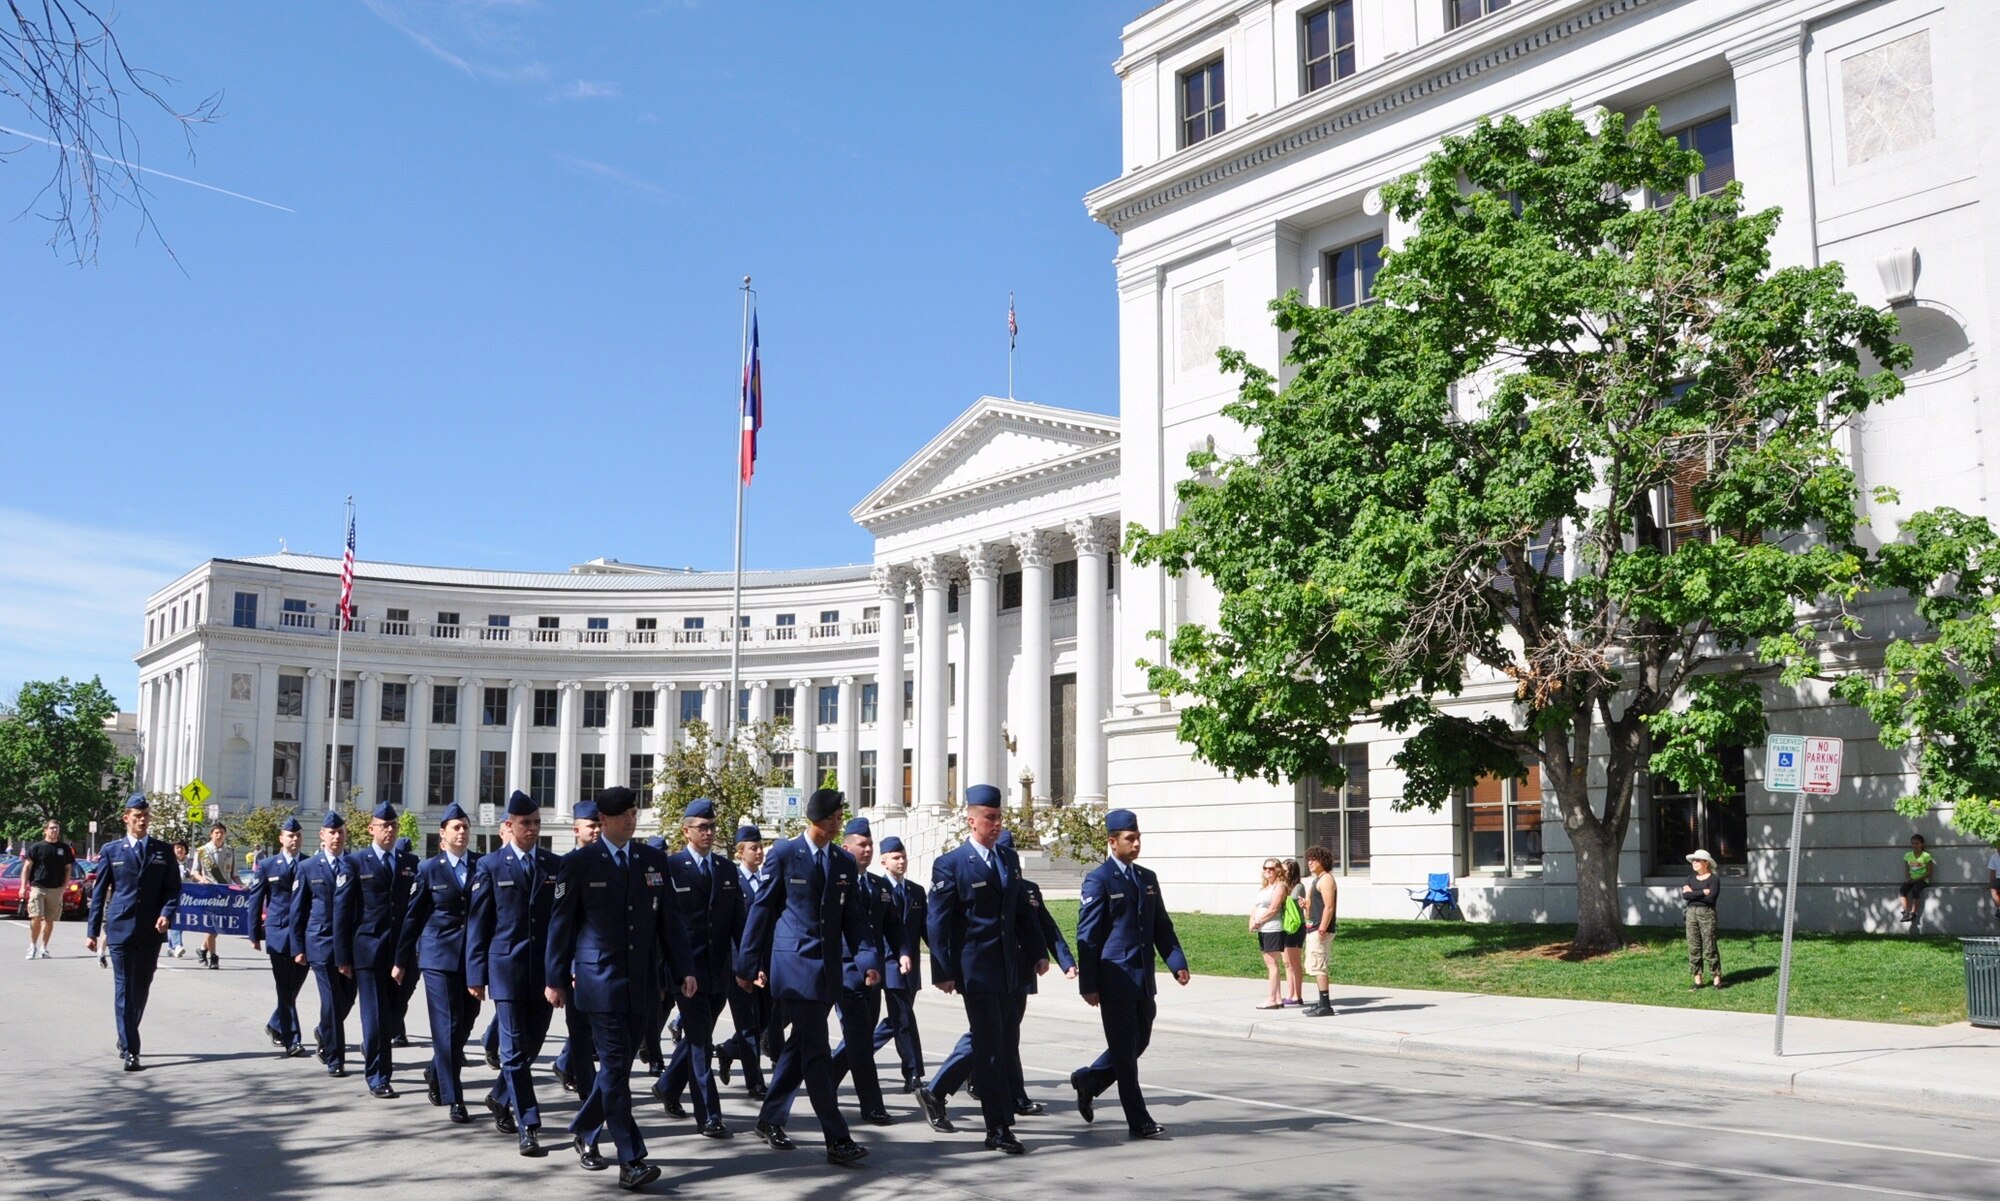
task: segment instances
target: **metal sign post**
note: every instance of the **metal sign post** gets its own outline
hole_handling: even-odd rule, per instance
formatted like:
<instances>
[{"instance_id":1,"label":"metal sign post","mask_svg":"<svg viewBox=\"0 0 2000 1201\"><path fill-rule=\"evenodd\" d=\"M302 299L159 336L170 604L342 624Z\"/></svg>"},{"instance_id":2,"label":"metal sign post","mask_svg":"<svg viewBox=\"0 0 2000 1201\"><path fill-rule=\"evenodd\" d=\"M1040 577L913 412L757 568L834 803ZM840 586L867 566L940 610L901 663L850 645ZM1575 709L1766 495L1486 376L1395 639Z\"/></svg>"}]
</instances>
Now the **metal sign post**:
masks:
<instances>
[{"instance_id":1,"label":"metal sign post","mask_svg":"<svg viewBox=\"0 0 2000 1201\"><path fill-rule=\"evenodd\" d=\"M1768 738L1765 784L1768 791L1795 794L1785 898L1782 941L1774 1033L1774 1055L1784 1056L1784 1023L1787 1011L1797 893L1799 879L1806 795L1832 795L1838 788L1843 750L1842 739L1775 734Z\"/></svg>"}]
</instances>

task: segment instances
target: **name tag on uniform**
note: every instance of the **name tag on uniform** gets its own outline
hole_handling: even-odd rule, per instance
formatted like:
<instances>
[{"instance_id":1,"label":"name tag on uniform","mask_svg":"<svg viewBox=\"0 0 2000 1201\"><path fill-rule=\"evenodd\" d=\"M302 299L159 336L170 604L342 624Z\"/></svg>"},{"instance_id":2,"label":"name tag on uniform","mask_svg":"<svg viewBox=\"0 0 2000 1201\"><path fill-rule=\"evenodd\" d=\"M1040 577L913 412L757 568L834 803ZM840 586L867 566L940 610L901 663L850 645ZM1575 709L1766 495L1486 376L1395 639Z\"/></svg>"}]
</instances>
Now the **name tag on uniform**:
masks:
<instances>
[{"instance_id":1,"label":"name tag on uniform","mask_svg":"<svg viewBox=\"0 0 2000 1201\"><path fill-rule=\"evenodd\" d=\"M1113 899L1126 899L1127 894L1123 892L1112 892L1108 895Z\"/></svg>"},{"instance_id":2,"label":"name tag on uniform","mask_svg":"<svg viewBox=\"0 0 2000 1201\"><path fill-rule=\"evenodd\" d=\"M512 880L503 879L495 881L495 887L517 887L518 881Z\"/></svg>"},{"instance_id":3,"label":"name tag on uniform","mask_svg":"<svg viewBox=\"0 0 2000 1201\"><path fill-rule=\"evenodd\" d=\"M794 885L804 885L809 884L810 880L803 878L788 878L788 883Z\"/></svg>"},{"instance_id":4,"label":"name tag on uniform","mask_svg":"<svg viewBox=\"0 0 2000 1201\"><path fill-rule=\"evenodd\" d=\"M604 888L608 887L608 881L587 881L587 886L591 888Z\"/></svg>"},{"instance_id":5,"label":"name tag on uniform","mask_svg":"<svg viewBox=\"0 0 2000 1201\"><path fill-rule=\"evenodd\" d=\"M439 894L445 894L450 890L450 886L446 885L432 885L432 892Z\"/></svg>"},{"instance_id":6,"label":"name tag on uniform","mask_svg":"<svg viewBox=\"0 0 2000 1201\"><path fill-rule=\"evenodd\" d=\"M984 880L980 880L978 881L974 881L971 886L975 889L988 886L989 882Z\"/></svg>"}]
</instances>

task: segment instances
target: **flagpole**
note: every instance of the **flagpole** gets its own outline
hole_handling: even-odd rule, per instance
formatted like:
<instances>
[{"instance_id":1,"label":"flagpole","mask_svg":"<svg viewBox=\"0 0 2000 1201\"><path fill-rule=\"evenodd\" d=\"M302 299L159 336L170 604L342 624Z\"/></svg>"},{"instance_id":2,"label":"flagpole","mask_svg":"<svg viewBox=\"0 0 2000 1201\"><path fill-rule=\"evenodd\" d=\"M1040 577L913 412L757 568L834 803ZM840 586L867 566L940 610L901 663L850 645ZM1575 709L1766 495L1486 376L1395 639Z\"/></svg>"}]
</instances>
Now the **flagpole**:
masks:
<instances>
[{"instance_id":1,"label":"flagpole","mask_svg":"<svg viewBox=\"0 0 2000 1201\"><path fill-rule=\"evenodd\" d=\"M336 631L336 654L332 683L331 707L332 711L328 749L327 809L332 812L338 808L335 797L337 776L339 711L342 657L345 621L345 611L337 604L334 616ZM353 520L353 502L351 494L345 500L342 534L343 553Z\"/></svg>"},{"instance_id":2,"label":"flagpole","mask_svg":"<svg viewBox=\"0 0 2000 1201\"><path fill-rule=\"evenodd\" d=\"M1015 317L1014 295L1010 290L1009 305L1008 398L1014 400L1014 362L1017 337Z\"/></svg>"},{"instance_id":3,"label":"flagpole","mask_svg":"<svg viewBox=\"0 0 2000 1201\"><path fill-rule=\"evenodd\" d=\"M738 447L735 494L734 564L732 616L730 626L730 680L727 693L723 700L724 713L717 725L724 733L719 746L725 749L734 740L740 677L740 657L743 629L741 624L744 526L743 511L744 489L742 455L742 420L749 387L749 316L753 292L751 276L745 275L742 285L742 329L740 359L743 375L737 408L736 439Z\"/></svg>"}]
</instances>

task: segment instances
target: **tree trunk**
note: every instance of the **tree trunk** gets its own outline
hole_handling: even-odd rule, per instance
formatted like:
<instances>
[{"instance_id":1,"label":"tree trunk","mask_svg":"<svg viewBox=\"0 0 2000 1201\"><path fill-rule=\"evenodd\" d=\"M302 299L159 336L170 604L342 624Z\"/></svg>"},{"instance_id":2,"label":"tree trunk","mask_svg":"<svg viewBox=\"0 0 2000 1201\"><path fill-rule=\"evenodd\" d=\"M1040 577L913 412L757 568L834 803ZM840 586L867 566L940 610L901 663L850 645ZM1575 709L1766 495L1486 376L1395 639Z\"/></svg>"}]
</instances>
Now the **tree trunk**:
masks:
<instances>
[{"instance_id":1,"label":"tree trunk","mask_svg":"<svg viewBox=\"0 0 2000 1201\"><path fill-rule=\"evenodd\" d=\"M1622 822L1615 832L1595 819L1582 823L1566 823L1573 848L1576 874L1577 927L1573 948L1578 954L1596 954L1618 949L1625 944L1624 927L1618 893L1619 862L1623 831Z\"/></svg>"}]
</instances>

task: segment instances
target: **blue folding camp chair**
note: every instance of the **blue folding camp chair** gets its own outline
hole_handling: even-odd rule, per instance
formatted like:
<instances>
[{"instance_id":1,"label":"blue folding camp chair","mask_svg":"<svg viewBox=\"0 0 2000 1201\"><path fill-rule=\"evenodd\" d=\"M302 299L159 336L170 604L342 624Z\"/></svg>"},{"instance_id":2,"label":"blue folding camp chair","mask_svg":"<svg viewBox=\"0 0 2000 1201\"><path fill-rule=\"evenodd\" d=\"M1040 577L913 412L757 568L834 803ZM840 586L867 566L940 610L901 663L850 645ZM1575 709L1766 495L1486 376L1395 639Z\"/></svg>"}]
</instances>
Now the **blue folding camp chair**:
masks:
<instances>
[{"instance_id":1,"label":"blue folding camp chair","mask_svg":"<svg viewBox=\"0 0 2000 1201\"><path fill-rule=\"evenodd\" d=\"M1419 904L1418 918L1433 917L1442 918L1448 915L1463 921L1463 915L1458 905L1458 890L1451 885L1452 876L1448 873L1429 873L1426 887L1407 889L1410 898Z\"/></svg>"}]
</instances>

